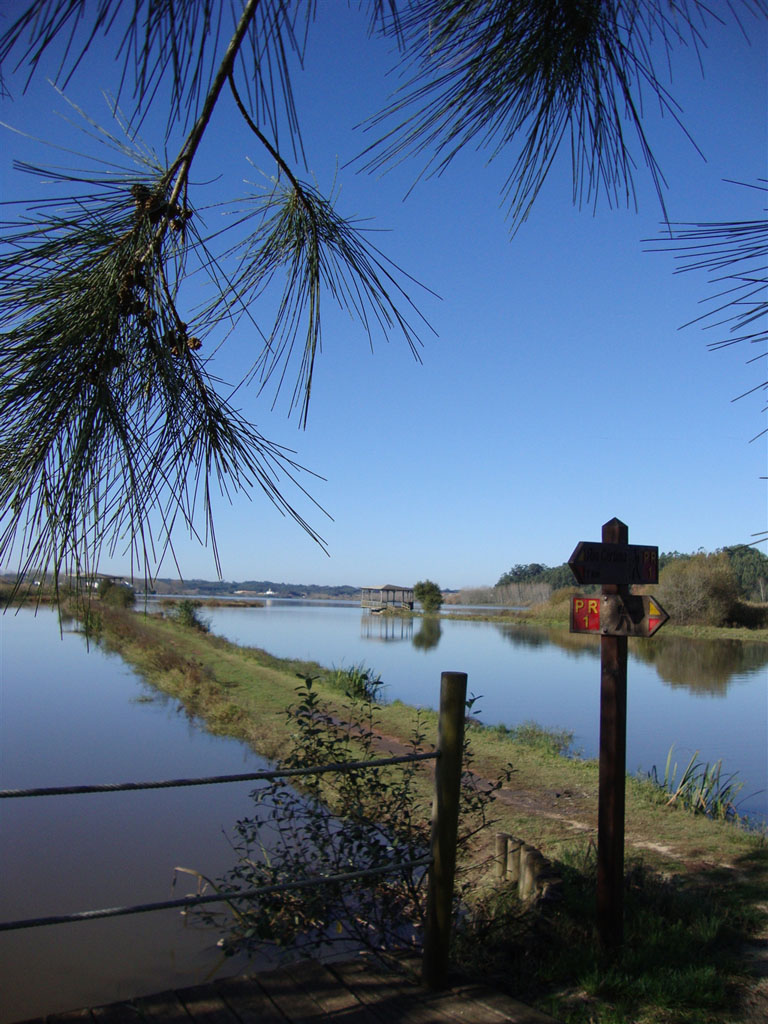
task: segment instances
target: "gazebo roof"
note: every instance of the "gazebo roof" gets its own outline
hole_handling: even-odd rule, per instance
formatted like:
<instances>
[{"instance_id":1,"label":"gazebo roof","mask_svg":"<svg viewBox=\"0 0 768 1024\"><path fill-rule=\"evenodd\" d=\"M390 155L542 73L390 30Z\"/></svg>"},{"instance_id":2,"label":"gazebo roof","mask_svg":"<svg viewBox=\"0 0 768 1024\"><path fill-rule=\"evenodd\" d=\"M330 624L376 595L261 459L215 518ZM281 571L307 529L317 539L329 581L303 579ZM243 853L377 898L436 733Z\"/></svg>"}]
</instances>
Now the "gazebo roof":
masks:
<instances>
[{"instance_id":1,"label":"gazebo roof","mask_svg":"<svg viewBox=\"0 0 768 1024\"><path fill-rule=\"evenodd\" d=\"M391 584L383 584L381 585L363 587L364 590L399 590L403 591L407 590L409 591L413 589L411 586L403 586Z\"/></svg>"}]
</instances>

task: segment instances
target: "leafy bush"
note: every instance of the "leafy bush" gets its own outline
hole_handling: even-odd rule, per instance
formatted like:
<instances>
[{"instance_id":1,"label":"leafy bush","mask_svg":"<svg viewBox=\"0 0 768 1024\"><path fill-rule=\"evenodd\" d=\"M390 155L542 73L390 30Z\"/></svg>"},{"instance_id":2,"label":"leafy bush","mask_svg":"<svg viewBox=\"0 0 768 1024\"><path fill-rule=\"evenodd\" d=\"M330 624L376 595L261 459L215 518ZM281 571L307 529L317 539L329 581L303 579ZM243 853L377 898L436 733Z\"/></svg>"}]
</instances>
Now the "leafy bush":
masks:
<instances>
[{"instance_id":1,"label":"leafy bush","mask_svg":"<svg viewBox=\"0 0 768 1024\"><path fill-rule=\"evenodd\" d=\"M337 943L373 949L410 947L418 942L425 914L427 871L425 866L407 867L394 873L375 873L385 866L423 860L430 851L431 789L426 783L423 760L375 770L359 766L359 762L383 756L375 743L375 706L369 697L351 701L344 711L348 722L339 722L319 697L312 677L302 677L297 703L286 712L294 729L292 749L280 763L282 768L310 768L323 765L351 765L339 771L303 775L296 790L297 780L277 779L252 792L257 814L238 822L235 831L236 866L215 884L196 876L220 891L238 893L264 886L278 886L277 891L229 899L231 916L203 914L203 918L218 925L224 934L220 944L227 955L255 950L265 945L321 947ZM459 850L486 824L493 793L502 783L480 789L467 768L472 758L465 743ZM411 744L414 753L423 749L424 736L420 718L416 717ZM367 871L367 877L334 881L335 876ZM308 881L308 887L285 890L285 884Z\"/></svg>"},{"instance_id":2,"label":"leafy bush","mask_svg":"<svg viewBox=\"0 0 768 1024\"><path fill-rule=\"evenodd\" d=\"M658 598L675 623L720 626L732 623L738 616L738 583L726 556L722 554L707 555L699 554L686 559L671 561L660 573Z\"/></svg>"},{"instance_id":3,"label":"leafy bush","mask_svg":"<svg viewBox=\"0 0 768 1024\"><path fill-rule=\"evenodd\" d=\"M195 629L204 632L208 632L210 628L209 623L202 619L199 614L200 603L187 599L183 599L174 606L172 612L172 616L176 622L185 627Z\"/></svg>"},{"instance_id":4,"label":"leafy bush","mask_svg":"<svg viewBox=\"0 0 768 1024\"><path fill-rule=\"evenodd\" d=\"M443 603L442 592L439 585L430 580L418 581L414 587L414 597L421 605L426 613L439 611Z\"/></svg>"},{"instance_id":5,"label":"leafy bush","mask_svg":"<svg viewBox=\"0 0 768 1024\"><path fill-rule=\"evenodd\" d=\"M755 629L764 628L768 627L768 604L764 603L754 603L738 599L732 612L732 621L734 625Z\"/></svg>"},{"instance_id":6,"label":"leafy bush","mask_svg":"<svg viewBox=\"0 0 768 1024\"><path fill-rule=\"evenodd\" d=\"M101 602L115 608L132 608L135 603L135 593L132 587L122 584L116 584L112 580L106 579L100 581L98 594Z\"/></svg>"}]
</instances>

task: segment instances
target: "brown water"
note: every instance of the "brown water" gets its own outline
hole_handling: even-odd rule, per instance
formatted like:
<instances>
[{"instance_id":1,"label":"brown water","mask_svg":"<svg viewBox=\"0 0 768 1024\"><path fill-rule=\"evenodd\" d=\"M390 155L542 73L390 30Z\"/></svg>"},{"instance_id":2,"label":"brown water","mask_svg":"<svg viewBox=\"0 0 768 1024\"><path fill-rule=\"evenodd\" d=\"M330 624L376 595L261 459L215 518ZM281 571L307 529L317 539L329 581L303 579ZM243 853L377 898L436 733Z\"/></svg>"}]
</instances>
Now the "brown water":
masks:
<instances>
[{"instance_id":1,"label":"brown water","mask_svg":"<svg viewBox=\"0 0 768 1024\"><path fill-rule=\"evenodd\" d=\"M211 736L186 718L176 703L156 696L120 659L86 647L81 636L60 633L54 613L23 611L0 618L0 789L132 781L229 774L256 770L265 763L239 743ZM169 899L195 891L195 880L182 876L173 891L174 866L193 867L215 878L234 861L226 835L237 819L249 813L254 782L169 790L6 800L0 801L0 920L5 921ZM214 974L241 971L245 962L223 961L216 944L218 932L190 926L177 910L0 933L0 1021L7 1022L204 981Z\"/></svg>"}]
</instances>

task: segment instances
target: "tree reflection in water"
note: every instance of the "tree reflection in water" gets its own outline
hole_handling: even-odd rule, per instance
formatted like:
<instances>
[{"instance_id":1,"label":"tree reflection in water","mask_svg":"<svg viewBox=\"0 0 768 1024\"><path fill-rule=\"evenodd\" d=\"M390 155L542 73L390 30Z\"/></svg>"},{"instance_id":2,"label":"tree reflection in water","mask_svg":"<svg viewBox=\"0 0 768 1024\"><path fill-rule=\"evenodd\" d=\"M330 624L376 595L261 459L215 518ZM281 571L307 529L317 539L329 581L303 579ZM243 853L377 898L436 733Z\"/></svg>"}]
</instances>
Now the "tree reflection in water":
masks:
<instances>
[{"instance_id":1,"label":"tree reflection in water","mask_svg":"<svg viewBox=\"0 0 768 1024\"><path fill-rule=\"evenodd\" d=\"M752 675L763 670L768 663L768 645L730 640L710 640L660 636L648 641L630 641L630 654L643 662L653 665L660 677L672 686L683 686L695 693L724 696L732 682L741 677Z\"/></svg>"},{"instance_id":2,"label":"tree reflection in water","mask_svg":"<svg viewBox=\"0 0 768 1024\"><path fill-rule=\"evenodd\" d=\"M418 632L413 636L412 643L415 648L426 651L435 648L438 644L442 635L442 630L440 620L438 617L426 615L422 618Z\"/></svg>"},{"instance_id":3,"label":"tree reflection in water","mask_svg":"<svg viewBox=\"0 0 768 1024\"><path fill-rule=\"evenodd\" d=\"M685 637L660 635L647 640L630 638L629 645L630 657L652 666L663 681L674 687L685 687L695 694L725 696L730 685L737 679L763 671L768 663L768 644L725 639L693 639ZM551 644L575 657L584 655L598 658L600 653L599 637L580 634L572 634L565 629L552 629L506 625L498 627L500 634L514 646L526 648L540 648Z\"/></svg>"}]
</instances>

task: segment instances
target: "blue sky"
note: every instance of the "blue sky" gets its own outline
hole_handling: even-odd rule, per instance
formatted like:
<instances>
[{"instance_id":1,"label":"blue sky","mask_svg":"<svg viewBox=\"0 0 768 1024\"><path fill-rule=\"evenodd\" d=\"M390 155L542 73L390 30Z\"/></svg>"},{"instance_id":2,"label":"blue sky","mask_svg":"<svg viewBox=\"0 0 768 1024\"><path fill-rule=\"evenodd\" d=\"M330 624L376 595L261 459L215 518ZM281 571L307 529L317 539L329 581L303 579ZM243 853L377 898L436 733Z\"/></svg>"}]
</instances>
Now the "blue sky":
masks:
<instances>
[{"instance_id":1,"label":"blue sky","mask_svg":"<svg viewBox=\"0 0 768 1024\"><path fill-rule=\"evenodd\" d=\"M217 505L217 533L224 578L360 585L433 579L446 588L492 584L512 563L562 563L579 540L598 539L602 523L616 515L630 526L630 541L685 551L743 542L767 526L766 439L748 443L766 424L764 393L730 402L760 381L760 365L746 365L757 352L738 347L710 353L705 345L719 337L696 326L679 329L706 309L700 301L713 292L702 274L676 274L672 255L648 251L661 230L661 211L643 167L637 169L638 209L575 209L571 203L570 153L563 151L527 222L511 240L498 193L505 176L504 157L487 166L484 153L464 152L442 177L424 180L404 199L421 166L410 162L378 177L346 167L368 141L355 125L382 107L395 83L389 43L368 40L364 17L344 3L320 0L305 71L294 80L310 174L326 192L337 174L340 212L372 219L377 246L441 298L415 288L413 294L435 332L424 330L421 366L398 336L370 347L360 326L328 308L306 432L288 414L288 398L240 391L241 407L266 437L296 450L298 461L327 479L304 481L332 521L297 496L297 504L328 543L328 557L291 521L282 519L259 492ZM671 120L647 111L646 124L669 185L665 195L671 221L747 220L764 217L765 193L725 182L768 177L768 40L765 23L745 19L750 45L737 27L709 26L701 69L693 51L676 50L670 91L682 108L681 118L706 160ZM272 171L224 97L192 178L234 195L259 176L248 160ZM0 119L16 128L71 144L72 129L52 115L66 106L40 74L26 94L0 101ZM114 89L117 69L100 43L66 93L99 121L109 117L99 89ZM13 158L72 164L7 130L3 138L0 185L5 200L39 194L39 183L12 170ZM217 355L211 370L228 380L239 379L257 352L257 339L242 325ZM214 578L212 552L179 534L175 546L183 576ZM103 561L103 570L125 571L128 562L119 555ZM160 149L164 143L148 122L142 135ZM157 575L178 574L168 559Z\"/></svg>"}]
</instances>

